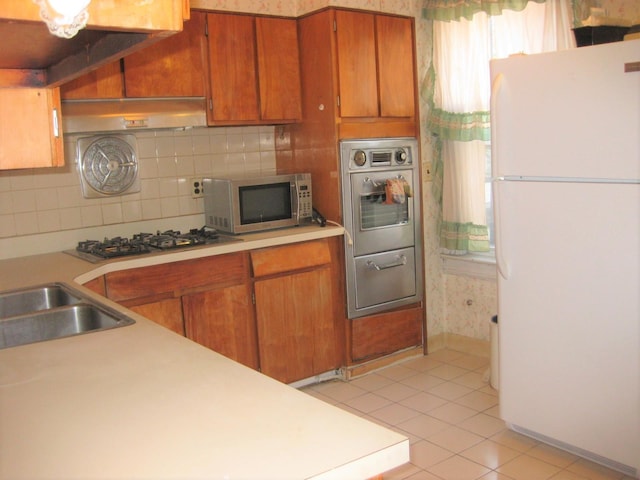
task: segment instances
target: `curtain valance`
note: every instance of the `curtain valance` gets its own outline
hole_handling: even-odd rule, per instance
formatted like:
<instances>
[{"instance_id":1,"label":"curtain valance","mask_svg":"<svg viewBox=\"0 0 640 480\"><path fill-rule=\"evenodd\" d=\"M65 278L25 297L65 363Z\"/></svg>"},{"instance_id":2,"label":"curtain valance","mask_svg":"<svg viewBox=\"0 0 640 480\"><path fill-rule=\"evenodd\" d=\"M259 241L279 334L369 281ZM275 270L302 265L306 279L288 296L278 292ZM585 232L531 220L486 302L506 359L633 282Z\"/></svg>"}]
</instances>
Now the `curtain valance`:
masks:
<instances>
[{"instance_id":1,"label":"curtain valance","mask_svg":"<svg viewBox=\"0 0 640 480\"><path fill-rule=\"evenodd\" d=\"M529 1L534 1L538 3L544 3L545 0L424 0L423 17L427 19L443 21L454 21L463 18L470 20L474 14L482 11L489 15L499 15L505 9L517 11L522 11L526 6Z\"/></svg>"}]
</instances>

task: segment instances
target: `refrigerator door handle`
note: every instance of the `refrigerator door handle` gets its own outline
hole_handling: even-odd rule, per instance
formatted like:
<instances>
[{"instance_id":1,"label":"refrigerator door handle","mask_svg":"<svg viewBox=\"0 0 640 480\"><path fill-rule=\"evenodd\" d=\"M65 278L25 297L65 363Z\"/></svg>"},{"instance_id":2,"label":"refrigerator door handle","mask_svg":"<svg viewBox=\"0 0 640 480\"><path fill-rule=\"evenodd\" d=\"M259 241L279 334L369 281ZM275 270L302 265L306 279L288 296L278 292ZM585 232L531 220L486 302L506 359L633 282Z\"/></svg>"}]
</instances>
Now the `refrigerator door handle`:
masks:
<instances>
[{"instance_id":1,"label":"refrigerator door handle","mask_svg":"<svg viewBox=\"0 0 640 480\"><path fill-rule=\"evenodd\" d=\"M498 272L505 280L509 278L510 274L510 270L508 265L504 259L502 250L501 231L499 224L501 219L500 212L500 207L499 192L501 184L501 180L498 176L499 174L497 149L493 146L497 145L497 121L494 114L497 110L498 96L500 92L504 75L500 72L493 80L490 100L491 124L491 140L492 146L491 157L493 178L492 182L493 204L495 222L496 240L496 247L495 251L496 257L496 264Z\"/></svg>"},{"instance_id":2,"label":"refrigerator door handle","mask_svg":"<svg viewBox=\"0 0 640 480\"><path fill-rule=\"evenodd\" d=\"M491 125L491 141L492 145L497 145L497 132L498 128L497 124L498 122L495 113L497 110L498 96L500 92L504 75L503 73L498 73L492 83L491 90L490 103ZM495 148L492 148L491 154L492 172L493 177L497 177L500 171L498 167L498 155Z\"/></svg>"},{"instance_id":3,"label":"refrigerator door handle","mask_svg":"<svg viewBox=\"0 0 640 480\"><path fill-rule=\"evenodd\" d=\"M508 280L510 276L510 268L503 255L503 243L501 239L501 229L499 224L501 220L500 209L500 187L504 185L504 181L498 178L492 181L493 202L494 216L495 220L496 242L495 254L496 258L496 264L498 272L502 277L503 279Z\"/></svg>"}]
</instances>

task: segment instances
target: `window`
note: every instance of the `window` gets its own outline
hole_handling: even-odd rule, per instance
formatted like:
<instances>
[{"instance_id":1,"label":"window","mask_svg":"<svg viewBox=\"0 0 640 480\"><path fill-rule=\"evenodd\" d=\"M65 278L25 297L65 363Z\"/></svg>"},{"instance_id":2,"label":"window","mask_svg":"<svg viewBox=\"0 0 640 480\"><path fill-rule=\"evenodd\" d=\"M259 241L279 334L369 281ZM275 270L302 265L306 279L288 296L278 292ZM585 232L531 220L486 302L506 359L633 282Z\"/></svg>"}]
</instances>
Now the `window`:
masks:
<instances>
[{"instance_id":1,"label":"window","mask_svg":"<svg viewBox=\"0 0 640 480\"><path fill-rule=\"evenodd\" d=\"M433 19L433 58L427 81L430 97L428 127L434 138L434 170L442 172L442 185L434 185L442 207L441 248L444 253L460 255L477 252L490 252L494 242L491 185L490 113L490 60L516 54L530 54L573 46L568 2L561 0L519 0L465 1L426 0L425 16ZM507 10L506 6L520 10Z\"/></svg>"}]
</instances>

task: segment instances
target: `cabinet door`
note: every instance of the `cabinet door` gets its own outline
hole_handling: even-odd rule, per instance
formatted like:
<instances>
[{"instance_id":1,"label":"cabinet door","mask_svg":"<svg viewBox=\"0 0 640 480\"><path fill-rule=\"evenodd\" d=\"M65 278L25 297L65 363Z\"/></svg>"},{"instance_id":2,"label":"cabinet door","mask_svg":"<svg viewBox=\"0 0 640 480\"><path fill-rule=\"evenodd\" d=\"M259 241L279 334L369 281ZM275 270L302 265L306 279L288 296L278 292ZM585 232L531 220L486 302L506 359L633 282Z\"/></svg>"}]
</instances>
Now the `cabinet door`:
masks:
<instances>
[{"instance_id":1,"label":"cabinet door","mask_svg":"<svg viewBox=\"0 0 640 480\"><path fill-rule=\"evenodd\" d=\"M183 31L168 38L160 41L141 51L128 56L124 58L125 84L126 96L131 98L148 97L164 97L195 96L204 97L206 93L206 39L205 34L206 14L199 12L191 12L191 19L185 22Z\"/></svg>"},{"instance_id":2,"label":"cabinet door","mask_svg":"<svg viewBox=\"0 0 640 480\"><path fill-rule=\"evenodd\" d=\"M255 25L254 17L245 15L215 14L210 12L207 16L208 27L209 67L211 99L208 112L209 123L255 120L259 120L258 99L258 83L256 66Z\"/></svg>"},{"instance_id":3,"label":"cabinet door","mask_svg":"<svg viewBox=\"0 0 640 480\"><path fill-rule=\"evenodd\" d=\"M170 298L165 300L128 307L131 310L181 335L185 334L181 302L179 298Z\"/></svg>"},{"instance_id":4,"label":"cabinet door","mask_svg":"<svg viewBox=\"0 0 640 480\"><path fill-rule=\"evenodd\" d=\"M256 22L256 36L261 120L297 120L301 118L301 97L300 66L297 35L297 22L292 19L257 17Z\"/></svg>"},{"instance_id":5,"label":"cabinet door","mask_svg":"<svg viewBox=\"0 0 640 480\"><path fill-rule=\"evenodd\" d=\"M90 99L113 98L120 98L124 97L124 87L121 68L121 63L119 60L102 66L95 70L64 84L60 88L62 99Z\"/></svg>"},{"instance_id":6,"label":"cabinet door","mask_svg":"<svg viewBox=\"0 0 640 480\"><path fill-rule=\"evenodd\" d=\"M336 345L333 318L330 269L328 267L307 272L255 281L256 315L258 330L261 372L287 384L337 367L340 361Z\"/></svg>"},{"instance_id":7,"label":"cabinet door","mask_svg":"<svg viewBox=\"0 0 640 480\"><path fill-rule=\"evenodd\" d=\"M378 59L378 78L380 101L380 116L385 117L414 117L415 106L414 87L414 70L413 27L410 19L406 18L376 15L376 43Z\"/></svg>"},{"instance_id":8,"label":"cabinet door","mask_svg":"<svg viewBox=\"0 0 640 480\"><path fill-rule=\"evenodd\" d=\"M83 286L103 296L106 296L106 292L105 279L104 275L98 277L83 284Z\"/></svg>"},{"instance_id":9,"label":"cabinet door","mask_svg":"<svg viewBox=\"0 0 640 480\"><path fill-rule=\"evenodd\" d=\"M379 115L378 104L374 15L365 13L337 10L336 15L339 81L340 117L375 117Z\"/></svg>"},{"instance_id":10,"label":"cabinet door","mask_svg":"<svg viewBox=\"0 0 640 480\"><path fill-rule=\"evenodd\" d=\"M63 142L60 118L61 105L59 88L50 89L44 88L0 88L0 170L60 166L64 165Z\"/></svg>"},{"instance_id":11,"label":"cabinet door","mask_svg":"<svg viewBox=\"0 0 640 480\"><path fill-rule=\"evenodd\" d=\"M183 305L187 337L200 344L254 369L258 369L258 358L256 332L250 288L247 284L234 286L183 296Z\"/></svg>"}]
</instances>

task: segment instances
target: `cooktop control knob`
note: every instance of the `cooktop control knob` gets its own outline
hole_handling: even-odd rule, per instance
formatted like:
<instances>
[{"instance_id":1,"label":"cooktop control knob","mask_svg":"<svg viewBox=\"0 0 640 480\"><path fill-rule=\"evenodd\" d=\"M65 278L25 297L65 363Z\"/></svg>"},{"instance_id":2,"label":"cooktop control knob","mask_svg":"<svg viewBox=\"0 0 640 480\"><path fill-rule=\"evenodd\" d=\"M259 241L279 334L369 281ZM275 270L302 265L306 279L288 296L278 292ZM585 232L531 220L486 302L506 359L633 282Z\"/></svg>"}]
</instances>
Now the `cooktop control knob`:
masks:
<instances>
[{"instance_id":1,"label":"cooktop control knob","mask_svg":"<svg viewBox=\"0 0 640 480\"><path fill-rule=\"evenodd\" d=\"M366 154L365 152L361 150L357 150L354 154L353 160L356 166L361 167L365 165L366 161Z\"/></svg>"},{"instance_id":2,"label":"cooktop control knob","mask_svg":"<svg viewBox=\"0 0 640 480\"><path fill-rule=\"evenodd\" d=\"M406 151L403 149L401 149L396 152L395 158L397 164L403 164L407 161L408 157Z\"/></svg>"}]
</instances>

